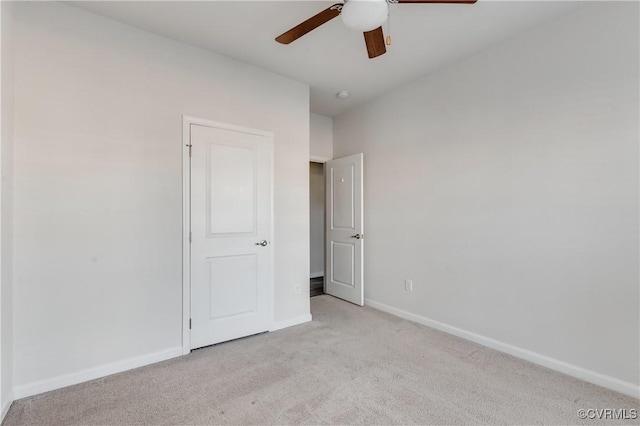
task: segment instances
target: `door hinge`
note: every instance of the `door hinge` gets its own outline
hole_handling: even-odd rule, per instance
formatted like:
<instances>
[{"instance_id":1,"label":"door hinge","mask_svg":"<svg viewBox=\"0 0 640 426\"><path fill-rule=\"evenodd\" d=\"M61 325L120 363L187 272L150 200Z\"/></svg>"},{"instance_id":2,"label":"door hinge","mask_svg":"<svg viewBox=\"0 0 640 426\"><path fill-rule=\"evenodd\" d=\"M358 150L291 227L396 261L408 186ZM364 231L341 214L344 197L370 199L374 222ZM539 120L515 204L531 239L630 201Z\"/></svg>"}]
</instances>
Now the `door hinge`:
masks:
<instances>
[{"instance_id":1,"label":"door hinge","mask_svg":"<svg viewBox=\"0 0 640 426\"><path fill-rule=\"evenodd\" d=\"M193 328L192 327L192 320L190 317L189 322L189 329Z\"/></svg>"},{"instance_id":2,"label":"door hinge","mask_svg":"<svg viewBox=\"0 0 640 426\"><path fill-rule=\"evenodd\" d=\"M189 241L191 244L192 240L192 233L190 230L189 237Z\"/></svg>"},{"instance_id":3,"label":"door hinge","mask_svg":"<svg viewBox=\"0 0 640 426\"><path fill-rule=\"evenodd\" d=\"M191 158L192 154L192 144L187 144L186 146L188 147L189 151L189 155Z\"/></svg>"}]
</instances>

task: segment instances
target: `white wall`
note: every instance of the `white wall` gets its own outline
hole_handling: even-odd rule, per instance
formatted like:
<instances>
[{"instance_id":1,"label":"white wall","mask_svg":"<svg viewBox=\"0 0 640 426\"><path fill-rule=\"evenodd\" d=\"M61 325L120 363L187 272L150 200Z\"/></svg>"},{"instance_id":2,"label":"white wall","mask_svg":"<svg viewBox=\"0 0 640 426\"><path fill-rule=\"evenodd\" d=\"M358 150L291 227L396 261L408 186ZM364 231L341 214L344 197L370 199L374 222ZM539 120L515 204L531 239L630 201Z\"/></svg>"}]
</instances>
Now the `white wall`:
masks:
<instances>
[{"instance_id":1,"label":"white wall","mask_svg":"<svg viewBox=\"0 0 640 426\"><path fill-rule=\"evenodd\" d=\"M0 169L1 173L0 200L0 332L0 422L6 413L13 399L13 321L12 286L12 164L13 138L13 37L12 26L13 4L4 0L0 3L1 27L0 65L1 79L0 134L1 139L0 148Z\"/></svg>"},{"instance_id":2,"label":"white wall","mask_svg":"<svg viewBox=\"0 0 640 426\"><path fill-rule=\"evenodd\" d=\"M310 162L309 178L310 220L310 277L324 276L324 262L325 256L324 252L325 228L324 218L325 206L325 194L324 165L321 163Z\"/></svg>"},{"instance_id":3,"label":"white wall","mask_svg":"<svg viewBox=\"0 0 640 426\"><path fill-rule=\"evenodd\" d=\"M310 155L312 159L333 159L333 122L332 118L310 112Z\"/></svg>"},{"instance_id":4,"label":"white wall","mask_svg":"<svg viewBox=\"0 0 640 426\"><path fill-rule=\"evenodd\" d=\"M441 70L334 119L334 156L365 152L365 215L366 221L365 298L375 302L540 354L572 365L574 373L586 369L622 389L636 389L639 382L639 209L638 138L639 134L638 3L592 3L569 15ZM402 291L404 278L414 279L414 293Z\"/></svg>"},{"instance_id":5,"label":"white wall","mask_svg":"<svg viewBox=\"0 0 640 426\"><path fill-rule=\"evenodd\" d=\"M309 224L308 185L309 137L309 87L230 59L165 39L61 3L20 3L16 9L14 200L15 204L15 373L16 397L85 377L84 368L94 373L175 354L181 344L182 147L181 128L183 114L275 132L275 241L275 320L286 323L309 318L308 270ZM305 290L295 295L297 285Z\"/></svg>"}]
</instances>

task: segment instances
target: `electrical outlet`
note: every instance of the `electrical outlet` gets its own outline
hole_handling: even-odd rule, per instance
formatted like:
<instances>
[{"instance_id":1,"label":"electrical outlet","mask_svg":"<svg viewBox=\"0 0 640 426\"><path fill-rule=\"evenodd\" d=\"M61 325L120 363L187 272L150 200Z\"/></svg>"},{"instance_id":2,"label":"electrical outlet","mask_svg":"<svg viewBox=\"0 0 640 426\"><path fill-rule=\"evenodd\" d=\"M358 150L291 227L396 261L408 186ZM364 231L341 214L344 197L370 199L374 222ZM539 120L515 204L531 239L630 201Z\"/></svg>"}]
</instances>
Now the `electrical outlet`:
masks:
<instances>
[{"instance_id":1,"label":"electrical outlet","mask_svg":"<svg viewBox=\"0 0 640 426\"><path fill-rule=\"evenodd\" d=\"M298 284L296 284L295 289L295 294L300 294L301 292L301 286Z\"/></svg>"},{"instance_id":2,"label":"electrical outlet","mask_svg":"<svg viewBox=\"0 0 640 426\"><path fill-rule=\"evenodd\" d=\"M405 279L405 291L410 292L414 291L413 290L413 284L412 280L408 279Z\"/></svg>"}]
</instances>

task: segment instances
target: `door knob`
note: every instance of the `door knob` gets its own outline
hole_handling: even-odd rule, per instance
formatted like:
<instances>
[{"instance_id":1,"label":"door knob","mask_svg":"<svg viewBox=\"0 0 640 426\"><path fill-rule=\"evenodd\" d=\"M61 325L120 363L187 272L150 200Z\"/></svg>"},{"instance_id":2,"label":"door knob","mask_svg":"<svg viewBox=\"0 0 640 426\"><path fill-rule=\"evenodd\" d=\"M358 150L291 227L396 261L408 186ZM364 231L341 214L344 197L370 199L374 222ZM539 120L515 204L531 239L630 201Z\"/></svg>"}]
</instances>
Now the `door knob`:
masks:
<instances>
[{"instance_id":1,"label":"door knob","mask_svg":"<svg viewBox=\"0 0 640 426\"><path fill-rule=\"evenodd\" d=\"M268 245L268 241L267 240L263 240L254 244L257 245L264 247Z\"/></svg>"},{"instance_id":2,"label":"door knob","mask_svg":"<svg viewBox=\"0 0 640 426\"><path fill-rule=\"evenodd\" d=\"M364 238L363 237L361 234L357 234L352 236L351 237L351 238L360 239Z\"/></svg>"}]
</instances>

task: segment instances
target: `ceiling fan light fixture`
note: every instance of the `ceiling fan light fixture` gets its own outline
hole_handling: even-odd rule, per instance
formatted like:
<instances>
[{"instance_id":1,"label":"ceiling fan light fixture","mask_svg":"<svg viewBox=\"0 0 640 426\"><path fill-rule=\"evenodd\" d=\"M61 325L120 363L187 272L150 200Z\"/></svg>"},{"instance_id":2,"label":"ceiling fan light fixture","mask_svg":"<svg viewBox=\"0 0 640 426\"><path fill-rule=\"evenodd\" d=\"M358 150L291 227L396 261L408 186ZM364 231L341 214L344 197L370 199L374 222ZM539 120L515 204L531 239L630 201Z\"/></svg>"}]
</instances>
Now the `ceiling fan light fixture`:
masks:
<instances>
[{"instance_id":1,"label":"ceiling fan light fixture","mask_svg":"<svg viewBox=\"0 0 640 426\"><path fill-rule=\"evenodd\" d=\"M381 26L386 21L388 14L388 5L386 0L347 0L344 5L341 12L341 17L345 25L350 28L365 32L371 31Z\"/></svg>"}]
</instances>

